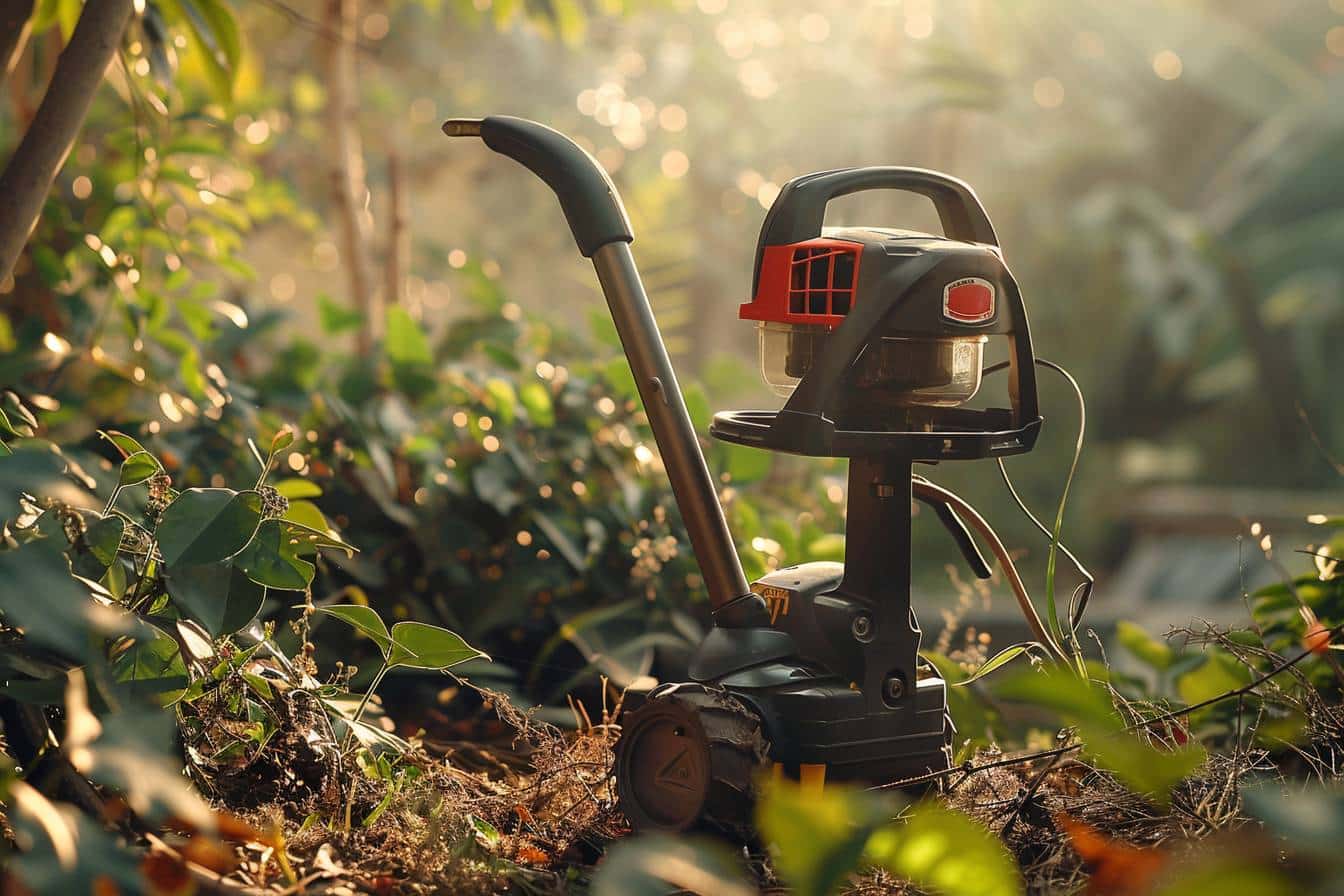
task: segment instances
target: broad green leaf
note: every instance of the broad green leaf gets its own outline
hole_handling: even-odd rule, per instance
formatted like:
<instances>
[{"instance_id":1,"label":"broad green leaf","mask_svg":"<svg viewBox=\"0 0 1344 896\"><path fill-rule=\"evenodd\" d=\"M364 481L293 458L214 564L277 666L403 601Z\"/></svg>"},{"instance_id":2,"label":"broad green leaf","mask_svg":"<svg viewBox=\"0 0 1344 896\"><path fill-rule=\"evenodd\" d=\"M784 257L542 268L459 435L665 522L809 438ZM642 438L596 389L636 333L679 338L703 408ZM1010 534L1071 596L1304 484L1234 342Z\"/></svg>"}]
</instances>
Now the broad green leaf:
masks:
<instances>
[{"instance_id":1,"label":"broad green leaf","mask_svg":"<svg viewBox=\"0 0 1344 896\"><path fill-rule=\"evenodd\" d=\"M286 536L282 521L277 519L267 519L262 521L251 541L233 558L233 563L253 581L261 585L281 590L303 591L311 584L315 569L312 564L298 556L295 542Z\"/></svg>"},{"instance_id":2,"label":"broad green leaf","mask_svg":"<svg viewBox=\"0 0 1344 896\"><path fill-rule=\"evenodd\" d=\"M99 434L113 444L121 453L124 459L138 453L149 453L135 438L115 430L105 431L100 430Z\"/></svg>"},{"instance_id":3,"label":"broad green leaf","mask_svg":"<svg viewBox=\"0 0 1344 896\"><path fill-rule=\"evenodd\" d=\"M165 563L169 566L196 566L223 560L236 554L245 547L254 535L261 520L261 497L256 491L237 492L222 488L197 488L184 491L166 508L156 529L156 535Z\"/></svg>"},{"instance_id":4,"label":"broad green leaf","mask_svg":"<svg viewBox=\"0 0 1344 896\"><path fill-rule=\"evenodd\" d=\"M194 58L201 68L216 100L226 105L232 104L234 78L236 71L231 65L220 38L206 13L211 5L200 0L180 0L173 5L182 13L178 21L185 26L186 36Z\"/></svg>"},{"instance_id":5,"label":"broad green leaf","mask_svg":"<svg viewBox=\"0 0 1344 896\"><path fill-rule=\"evenodd\" d=\"M419 622L398 622L391 629L391 651L388 657L388 666L400 666L419 669L442 670L466 661L479 658L490 659L487 655L469 645L457 634L441 627Z\"/></svg>"},{"instance_id":6,"label":"broad green leaf","mask_svg":"<svg viewBox=\"0 0 1344 896\"><path fill-rule=\"evenodd\" d=\"M1182 700L1188 705L1200 703L1245 686L1250 680L1249 672L1232 656L1225 651L1209 648L1205 662L1195 669L1180 676L1177 680L1177 688Z\"/></svg>"},{"instance_id":7,"label":"broad green leaf","mask_svg":"<svg viewBox=\"0 0 1344 896\"><path fill-rule=\"evenodd\" d=\"M127 457L122 463L119 475L119 486L131 486L148 480L162 470L157 458L145 451L139 451Z\"/></svg>"},{"instance_id":8,"label":"broad green leaf","mask_svg":"<svg viewBox=\"0 0 1344 896\"><path fill-rule=\"evenodd\" d=\"M0 606L7 624L23 628L27 640L74 657L102 660L102 639L118 635L135 633L140 628L130 616L120 608L102 605L90 599L88 589L72 577L70 564L63 550L66 541L52 520L50 525L56 532L11 550L0 551Z\"/></svg>"},{"instance_id":9,"label":"broad green leaf","mask_svg":"<svg viewBox=\"0 0 1344 896\"><path fill-rule=\"evenodd\" d=\"M316 483L310 480L299 478L285 478L273 484L279 494L291 500L315 497L321 496L323 492L321 487Z\"/></svg>"},{"instance_id":10,"label":"broad green leaf","mask_svg":"<svg viewBox=\"0 0 1344 896\"><path fill-rule=\"evenodd\" d=\"M324 333L332 335L359 328L364 320L363 316L359 311L339 305L326 295L318 295L318 307L320 324Z\"/></svg>"},{"instance_id":11,"label":"broad green leaf","mask_svg":"<svg viewBox=\"0 0 1344 896\"><path fill-rule=\"evenodd\" d=\"M593 877L592 896L664 896L669 893L693 893L702 896L755 896L757 888L748 884L745 869L723 845L707 837L691 837L654 834L621 840L612 846Z\"/></svg>"},{"instance_id":12,"label":"broad green leaf","mask_svg":"<svg viewBox=\"0 0 1344 896\"><path fill-rule=\"evenodd\" d=\"M296 554L300 556L308 556L322 549L336 549L344 551L349 557L358 552L354 547L331 535L325 530L316 530L286 516L279 520L286 538L290 540Z\"/></svg>"},{"instance_id":13,"label":"broad green leaf","mask_svg":"<svg viewBox=\"0 0 1344 896\"><path fill-rule=\"evenodd\" d=\"M316 608L318 612L340 619L375 642L386 658L392 647L392 637L378 613L369 607L355 604L344 604Z\"/></svg>"},{"instance_id":14,"label":"broad green leaf","mask_svg":"<svg viewBox=\"0 0 1344 896\"><path fill-rule=\"evenodd\" d=\"M324 515L316 505L308 501L297 500L291 502L283 516L285 520L297 523L307 528L320 532L326 532L330 526Z\"/></svg>"},{"instance_id":15,"label":"broad green leaf","mask_svg":"<svg viewBox=\"0 0 1344 896\"><path fill-rule=\"evenodd\" d=\"M828 787L820 794L810 793L790 781L776 781L767 786L757 807L757 826L771 849L775 867L795 893L820 896L830 893L855 870L865 845L874 832L894 814L890 802L876 795L843 787Z\"/></svg>"},{"instance_id":16,"label":"broad green leaf","mask_svg":"<svg viewBox=\"0 0 1344 896\"><path fill-rule=\"evenodd\" d=\"M173 715L159 711L125 710L95 718L89 709L82 671L71 672L66 695L66 744L78 769L96 781L118 789L137 814L154 822L172 815L202 830L212 830L215 816L182 774L173 746L177 731Z\"/></svg>"},{"instance_id":17,"label":"broad green leaf","mask_svg":"<svg viewBox=\"0 0 1344 896\"><path fill-rule=\"evenodd\" d=\"M271 443L270 452L272 456L293 444L295 437L294 432L290 427L286 426L274 434Z\"/></svg>"},{"instance_id":18,"label":"broad green leaf","mask_svg":"<svg viewBox=\"0 0 1344 896\"><path fill-rule=\"evenodd\" d=\"M384 341L384 349L389 359L396 365L413 366L429 366L432 362L432 354L427 336L419 323L400 305L393 305L388 309L386 323L386 333Z\"/></svg>"},{"instance_id":19,"label":"broad green leaf","mask_svg":"<svg viewBox=\"0 0 1344 896\"><path fill-rule=\"evenodd\" d=\"M1020 701L1055 712L1064 723L1076 727L1085 752L1096 764L1111 771L1135 792L1146 795L1162 806L1169 802L1171 788L1205 762L1206 754L1202 747L1194 743L1172 750L1156 747L1125 730L1125 720L1117 713L1107 690L1062 668L1047 670L1025 670L1002 682L995 692L1001 697Z\"/></svg>"},{"instance_id":20,"label":"broad green leaf","mask_svg":"<svg viewBox=\"0 0 1344 896\"><path fill-rule=\"evenodd\" d=\"M187 684L187 670L181 657L177 642L171 637L155 627L152 637L136 639L117 654L112 665L114 676L118 682L147 685L151 689L146 693L163 693L185 688Z\"/></svg>"},{"instance_id":21,"label":"broad green leaf","mask_svg":"<svg viewBox=\"0 0 1344 896\"><path fill-rule=\"evenodd\" d=\"M218 637L239 631L255 618L265 599L266 588L253 581L231 561L199 565L170 567L164 574L168 592L175 606L186 615L198 621L211 636Z\"/></svg>"},{"instance_id":22,"label":"broad green leaf","mask_svg":"<svg viewBox=\"0 0 1344 896\"><path fill-rule=\"evenodd\" d=\"M726 453L727 471L735 485L749 484L765 478L769 473L773 464L772 453L761 449L728 444L722 447Z\"/></svg>"},{"instance_id":23,"label":"broad green leaf","mask_svg":"<svg viewBox=\"0 0 1344 896\"><path fill-rule=\"evenodd\" d=\"M12 453L0 458L0 521L14 518L20 511L19 494L26 493L41 497L55 498L77 507L91 507L97 502L67 475L68 463L55 446L40 439L25 439L14 444Z\"/></svg>"},{"instance_id":24,"label":"broad green leaf","mask_svg":"<svg viewBox=\"0 0 1344 896\"><path fill-rule=\"evenodd\" d=\"M1164 642L1155 638L1140 626L1125 620L1119 620L1116 627L1116 638L1124 648L1139 660L1156 670L1165 670L1171 665L1174 655L1170 646Z\"/></svg>"},{"instance_id":25,"label":"broad green leaf","mask_svg":"<svg viewBox=\"0 0 1344 896\"><path fill-rule=\"evenodd\" d=\"M516 415L516 407L519 400L511 382L500 378L492 378L487 380L484 387L496 414L502 423L507 424L512 423Z\"/></svg>"},{"instance_id":26,"label":"broad green leaf","mask_svg":"<svg viewBox=\"0 0 1344 896\"><path fill-rule=\"evenodd\" d=\"M1016 862L1001 841L988 830L968 816L930 801L916 805L897 822L880 828L869 838L863 858L924 890L944 896L1015 896L1024 892L1024 885Z\"/></svg>"},{"instance_id":27,"label":"broad green leaf","mask_svg":"<svg viewBox=\"0 0 1344 896\"><path fill-rule=\"evenodd\" d=\"M533 425L540 428L548 428L554 426L555 422L554 408L549 389L540 382L529 381L519 387L518 396L520 403L524 406Z\"/></svg>"},{"instance_id":28,"label":"broad green leaf","mask_svg":"<svg viewBox=\"0 0 1344 896\"><path fill-rule=\"evenodd\" d=\"M120 516L110 515L94 521L87 526L81 544L76 545L71 559L72 567L77 574L95 581L100 580L116 558L126 523Z\"/></svg>"}]
</instances>

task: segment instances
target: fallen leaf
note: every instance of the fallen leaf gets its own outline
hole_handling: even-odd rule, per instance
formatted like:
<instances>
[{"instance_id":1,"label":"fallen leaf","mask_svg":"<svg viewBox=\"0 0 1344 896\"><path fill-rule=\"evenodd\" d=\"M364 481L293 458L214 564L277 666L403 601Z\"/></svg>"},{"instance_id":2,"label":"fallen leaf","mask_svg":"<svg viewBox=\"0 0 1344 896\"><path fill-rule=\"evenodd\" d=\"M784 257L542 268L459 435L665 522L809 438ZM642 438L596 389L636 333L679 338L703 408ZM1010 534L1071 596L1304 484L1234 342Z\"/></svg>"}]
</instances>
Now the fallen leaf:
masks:
<instances>
[{"instance_id":1,"label":"fallen leaf","mask_svg":"<svg viewBox=\"0 0 1344 896\"><path fill-rule=\"evenodd\" d=\"M141 872L150 886L150 891L158 896L174 896L188 892L192 885L192 880L183 860L163 851L154 851L146 855L141 864ZM117 892L114 885L112 892Z\"/></svg>"},{"instance_id":2,"label":"fallen leaf","mask_svg":"<svg viewBox=\"0 0 1344 896\"><path fill-rule=\"evenodd\" d=\"M545 865L550 863L550 858L548 854L542 850L530 844L525 844L517 849L515 858L517 862L535 865Z\"/></svg>"},{"instance_id":3,"label":"fallen leaf","mask_svg":"<svg viewBox=\"0 0 1344 896\"><path fill-rule=\"evenodd\" d=\"M1157 876L1164 868L1167 858L1163 852L1154 848L1137 847L1106 835L1093 826L1060 813L1055 816L1056 825L1065 832L1073 849L1090 869L1088 892L1092 896L1140 896L1150 891Z\"/></svg>"}]
</instances>

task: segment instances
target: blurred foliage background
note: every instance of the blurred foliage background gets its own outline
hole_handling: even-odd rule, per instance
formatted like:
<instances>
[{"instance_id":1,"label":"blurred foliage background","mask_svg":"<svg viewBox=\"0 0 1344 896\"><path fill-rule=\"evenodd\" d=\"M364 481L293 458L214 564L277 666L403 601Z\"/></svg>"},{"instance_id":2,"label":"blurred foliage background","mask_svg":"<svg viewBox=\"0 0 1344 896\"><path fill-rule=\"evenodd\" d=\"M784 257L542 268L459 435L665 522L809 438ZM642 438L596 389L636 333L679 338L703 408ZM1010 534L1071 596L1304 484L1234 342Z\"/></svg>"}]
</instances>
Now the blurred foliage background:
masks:
<instances>
[{"instance_id":1,"label":"blurred foliage background","mask_svg":"<svg viewBox=\"0 0 1344 896\"><path fill-rule=\"evenodd\" d=\"M839 165L900 164L940 168L973 183L992 214L1028 303L1038 352L1074 371L1088 396L1092 429L1065 528L1068 543L1105 572L1126 550L1125 506L1136 490L1162 481L1318 489L1337 482L1327 449L1344 441L1334 385L1342 375L1344 182L1336 164L1344 131L1344 3L1142 2L1137 4L900 0L873 3L702 1L257 2L196 2L149 2L136 18L15 275L0 286L0 382L18 385L56 441L114 460L93 434L114 424L145 440L184 485L210 484L250 465L244 439L293 421L303 436L285 462L330 525L364 553L321 562L314 597L357 594L395 616L440 620L519 668L533 697L557 699L592 658L623 683L649 672L655 649L675 658L700 632L699 584L594 280L545 188L481 150L442 139L441 119L503 112L538 119L577 137L613 174L636 226L636 252L701 426L712 408L774 403L754 373L754 332L738 321L763 211L790 176ZM841 555L843 468L709 447L750 575L783 563ZM0 142L9 150L30 118L78 2L42 0L0 106ZM1072 449L1076 414L1068 390L1044 380L1047 431L1037 452L1010 464L1026 500L1040 512L1054 507ZM1040 577L1046 551L986 464L932 472L977 503ZM932 209L873 193L834 203L828 221L937 229ZM917 607L951 602L954 550L936 526L917 526L923 591Z\"/></svg>"}]
</instances>

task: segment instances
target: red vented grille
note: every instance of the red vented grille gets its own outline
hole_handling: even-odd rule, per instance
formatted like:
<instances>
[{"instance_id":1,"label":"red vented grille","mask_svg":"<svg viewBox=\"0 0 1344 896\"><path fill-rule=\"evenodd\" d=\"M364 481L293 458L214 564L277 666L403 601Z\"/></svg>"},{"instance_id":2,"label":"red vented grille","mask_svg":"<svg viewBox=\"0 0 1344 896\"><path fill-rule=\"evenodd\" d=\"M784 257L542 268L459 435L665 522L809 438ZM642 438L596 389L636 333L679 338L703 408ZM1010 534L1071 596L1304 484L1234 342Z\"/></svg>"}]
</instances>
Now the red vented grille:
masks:
<instances>
[{"instance_id":1,"label":"red vented grille","mask_svg":"<svg viewBox=\"0 0 1344 896\"><path fill-rule=\"evenodd\" d=\"M755 293L751 302L741 305L738 314L743 319L833 328L842 324L854 303L862 244L843 239L819 238L797 243L763 247Z\"/></svg>"},{"instance_id":2,"label":"red vented grille","mask_svg":"<svg viewBox=\"0 0 1344 896\"><path fill-rule=\"evenodd\" d=\"M853 304L858 248L830 246L804 246L794 249L790 267L789 310L791 314L845 316Z\"/></svg>"}]
</instances>

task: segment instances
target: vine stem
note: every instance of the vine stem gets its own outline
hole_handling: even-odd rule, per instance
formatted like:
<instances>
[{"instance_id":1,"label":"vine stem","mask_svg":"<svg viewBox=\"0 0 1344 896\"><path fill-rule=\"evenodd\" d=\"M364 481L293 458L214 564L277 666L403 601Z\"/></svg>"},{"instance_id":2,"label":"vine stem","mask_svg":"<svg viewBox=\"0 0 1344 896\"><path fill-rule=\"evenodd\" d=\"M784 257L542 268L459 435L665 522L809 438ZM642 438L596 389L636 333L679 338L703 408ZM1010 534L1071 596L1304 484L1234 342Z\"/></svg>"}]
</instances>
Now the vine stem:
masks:
<instances>
[{"instance_id":1,"label":"vine stem","mask_svg":"<svg viewBox=\"0 0 1344 896\"><path fill-rule=\"evenodd\" d=\"M362 716L375 691L390 668L390 665L385 658L383 663L360 702L352 719L352 723L358 723Z\"/></svg>"}]
</instances>

